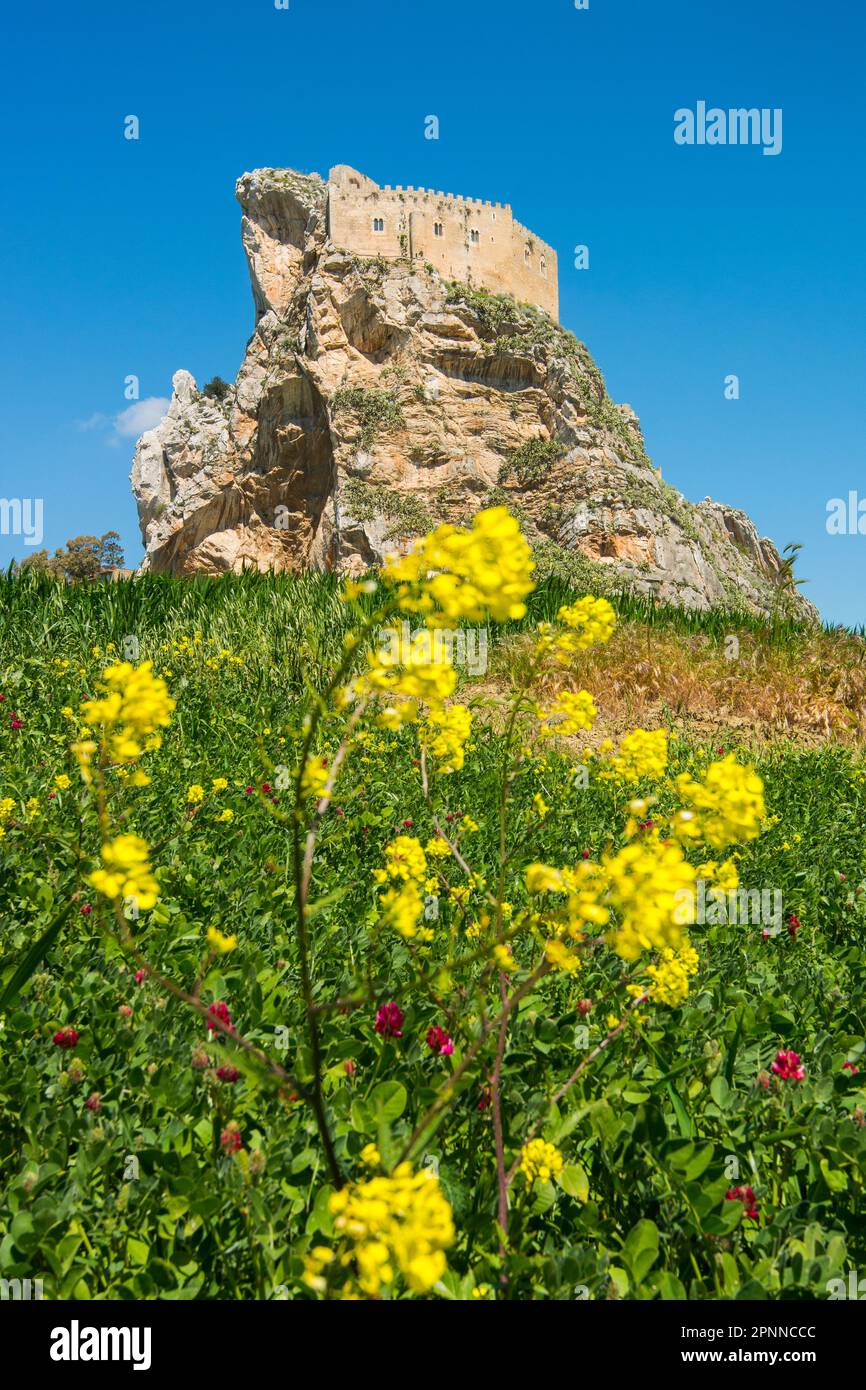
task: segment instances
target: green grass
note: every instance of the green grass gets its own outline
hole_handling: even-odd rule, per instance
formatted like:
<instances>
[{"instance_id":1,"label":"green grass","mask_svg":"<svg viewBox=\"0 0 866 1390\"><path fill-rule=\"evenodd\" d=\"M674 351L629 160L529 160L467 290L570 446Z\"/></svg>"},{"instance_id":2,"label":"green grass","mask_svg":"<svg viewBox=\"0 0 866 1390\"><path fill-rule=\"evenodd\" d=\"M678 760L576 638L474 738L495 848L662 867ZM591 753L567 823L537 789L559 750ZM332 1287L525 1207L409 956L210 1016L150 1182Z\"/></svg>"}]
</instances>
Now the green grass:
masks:
<instances>
[{"instance_id":1,"label":"green grass","mask_svg":"<svg viewBox=\"0 0 866 1390\"><path fill-rule=\"evenodd\" d=\"M328 1176L310 1109L281 1101L274 1083L227 1046L207 1046L212 1064L230 1060L242 1069L236 1086L193 1064L207 1040L200 1018L147 983L138 984L85 877L97 859L100 835L68 745L76 727L61 711L93 693L108 645L136 637L140 659L155 659L179 703L162 750L145 758L152 784L137 790L111 779L115 824L150 841L161 887L159 906L133 927L139 946L164 973L193 986L208 925L239 935L239 948L205 973L202 998L227 1000L240 1031L306 1082L310 1073L292 902L293 875L281 767L294 768L310 697L337 661L351 618L332 577L246 576L188 582L148 576L127 584L63 586L33 577L0 586L0 794L17 807L0 846L0 1192L0 1278L43 1278L46 1298L309 1298L301 1267L308 1247L332 1239ZM518 1298L608 1298L826 1297L826 1283L866 1261L864 931L866 785L859 756L829 743L813 751L771 745L758 761L774 823L741 853L742 884L777 890L803 930L763 941L759 925L712 924L692 931L702 964L683 1008L649 1007L548 1115L545 1101L601 1037L620 963L599 951L576 980L557 974L529 993L512 1022L503 1069L505 1143L510 1155L537 1117L568 1163L568 1184L516 1195L508 1290ZM502 736L477 708L477 731L463 771L438 783L433 814L423 798L412 733L376 731L351 755L314 863L311 952L315 994L322 1002L368 991L360 1007L328 1012L323 1030L325 1094L342 1165L361 1175L360 1149L372 1140L392 1160L477 1026L477 987L438 977L429 988L407 988L411 963L406 943L377 931L372 871L407 818L424 842L436 817L469 812L479 827L463 841L475 872L496 877ZM459 1232L439 1296L461 1297L500 1278L491 1110L480 1106L494 1056L490 1046L417 1158L436 1165ZM580 790L564 754L523 762L513 782L506 898L520 910L526 862L566 864L623 843L623 800L594 777ZM683 635L765 630L744 614L695 614L622 595L613 599L623 619ZM574 591L551 577L531 596L527 620L491 629L495 643L553 616ZM759 1082L780 1046L800 1052L807 1080L766 1089ZM429 960L470 949L453 906L444 902ZM402 1040L382 1042L373 1029L376 1001L394 998L406 1009ZM673 744L671 772L705 768L713 748L686 738ZM454 1059L434 1058L423 1043L427 1027L445 1017L459 1045ZM754 1187L762 1218L750 1224L724 1192L739 1182ZM246 1161L225 1157L219 1135L231 1120L241 1126ZM74 1055L52 1047L52 1034L67 1025L81 1032ZM188 813L185 790L193 782L207 789L201 811ZM806 630L780 624L774 642L806 641ZM523 939L514 955L529 970L538 948ZM326 725L320 751L334 750L342 725ZM268 781L279 804L245 791ZM538 791L553 810L540 822L532 799ZM48 796L59 773L72 778L70 790ZM575 1006L585 995L597 1002L585 1020ZM211 793L211 778L225 776L229 789ZM216 823L221 807L235 811L230 825ZM656 809L674 804L665 784ZM191 652L174 650L200 632Z\"/></svg>"}]
</instances>

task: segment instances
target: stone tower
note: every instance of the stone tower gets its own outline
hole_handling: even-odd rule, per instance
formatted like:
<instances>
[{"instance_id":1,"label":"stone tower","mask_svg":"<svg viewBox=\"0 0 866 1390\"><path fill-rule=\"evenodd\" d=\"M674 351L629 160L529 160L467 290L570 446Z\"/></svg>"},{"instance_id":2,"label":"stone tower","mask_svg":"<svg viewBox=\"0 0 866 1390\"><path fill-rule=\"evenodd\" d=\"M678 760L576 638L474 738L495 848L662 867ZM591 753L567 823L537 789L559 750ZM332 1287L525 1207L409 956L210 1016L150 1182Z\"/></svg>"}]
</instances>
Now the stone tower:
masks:
<instances>
[{"instance_id":1,"label":"stone tower","mask_svg":"<svg viewBox=\"0 0 866 1390\"><path fill-rule=\"evenodd\" d=\"M362 256L427 262L449 279L503 293L539 307L558 321L558 280L556 251L514 219L510 206L413 187L382 187L349 166L339 165L330 170L328 185L329 237L336 246Z\"/></svg>"}]
</instances>

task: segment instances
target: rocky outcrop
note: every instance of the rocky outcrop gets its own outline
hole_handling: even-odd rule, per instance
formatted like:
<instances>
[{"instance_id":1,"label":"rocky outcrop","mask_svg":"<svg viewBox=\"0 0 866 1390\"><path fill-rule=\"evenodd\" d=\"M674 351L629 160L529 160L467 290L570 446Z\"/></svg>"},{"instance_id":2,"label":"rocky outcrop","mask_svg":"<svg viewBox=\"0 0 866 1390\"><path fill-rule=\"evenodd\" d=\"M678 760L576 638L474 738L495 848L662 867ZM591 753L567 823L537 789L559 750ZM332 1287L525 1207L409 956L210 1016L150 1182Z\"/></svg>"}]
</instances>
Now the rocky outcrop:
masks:
<instances>
[{"instance_id":1,"label":"rocky outcrop","mask_svg":"<svg viewBox=\"0 0 866 1390\"><path fill-rule=\"evenodd\" d=\"M764 612L775 605L784 576L778 552L743 513L709 500L693 505L666 483L647 458L638 418L628 406L615 406L586 347L538 309L445 280L428 264L361 259L328 241L327 186L318 176L260 169L238 180L244 238L257 320L236 380L230 387L198 389L187 371L175 374L170 412L137 445L132 476L146 552L144 568L181 574L318 567L359 574L439 521L463 522L484 505L505 501L520 517L530 539L545 555L581 552L604 571L662 599L704 608L722 603ZM791 589L785 601L804 617L815 610Z\"/></svg>"}]
</instances>

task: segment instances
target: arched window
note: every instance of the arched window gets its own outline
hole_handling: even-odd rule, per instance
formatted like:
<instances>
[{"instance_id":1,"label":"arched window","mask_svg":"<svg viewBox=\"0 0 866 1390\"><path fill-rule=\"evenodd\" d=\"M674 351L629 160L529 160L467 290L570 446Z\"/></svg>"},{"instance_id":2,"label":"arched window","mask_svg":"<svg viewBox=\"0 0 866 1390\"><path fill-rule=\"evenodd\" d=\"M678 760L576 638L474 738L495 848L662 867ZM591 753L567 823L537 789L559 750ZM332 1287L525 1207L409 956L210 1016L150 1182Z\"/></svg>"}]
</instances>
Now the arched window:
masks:
<instances>
[{"instance_id":1,"label":"arched window","mask_svg":"<svg viewBox=\"0 0 866 1390\"><path fill-rule=\"evenodd\" d=\"M372 228L374 233L380 233L384 232L384 219L379 217L373 217L373 226Z\"/></svg>"},{"instance_id":2,"label":"arched window","mask_svg":"<svg viewBox=\"0 0 866 1390\"><path fill-rule=\"evenodd\" d=\"M528 263L531 257L531 251L529 245L525 246L524 254L525 262Z\"/></svg>"},{"instance_id":3,"label":"arched window","mask_svg":"<svg viewBox=\"0 0 866 1390\"><path fill-rule=\"evenodd\" d=\"M479 244L480 240L480 232L477 230L470 230L470 240L472 244Z\"/></svg>"},{"instance_id":4,"label":"arched window","mask_svg":"<svg viewBox=\"0 0 866 1390\"><path fill-rule=\"evenodd\" d=\"M540 268L542 276L546 277L547 273L547 267L546 258L542 256L540 263Z\"/></svg>"},{"instance_id":5,"label":"arched window","mask_svg":"<svg viewBox=\"0 0 866 1390\"><path fill-rule=\"evenodd\" d=\"M442 237L444 231L443 224L439 222L435 222L433 227L435 237Z\"/></svg>"}]
</instances>

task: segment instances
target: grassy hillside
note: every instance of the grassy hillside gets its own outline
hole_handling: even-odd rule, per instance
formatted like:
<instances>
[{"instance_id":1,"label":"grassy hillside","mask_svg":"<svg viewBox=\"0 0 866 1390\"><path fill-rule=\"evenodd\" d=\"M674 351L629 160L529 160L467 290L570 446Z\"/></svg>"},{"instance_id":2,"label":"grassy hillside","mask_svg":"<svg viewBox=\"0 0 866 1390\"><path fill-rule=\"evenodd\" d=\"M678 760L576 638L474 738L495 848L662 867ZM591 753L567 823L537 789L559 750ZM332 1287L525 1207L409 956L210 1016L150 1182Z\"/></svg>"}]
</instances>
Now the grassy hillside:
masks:
<instances>
[{"instance_id":1,"label":"grassy hillside","mask_svg":"<svg viewBox=\"0 0 866 1390\"><path fill-rule=\"evenodd\" d=\"M491 624L488 671L461 675L455 698L474 716L462 768L435 776L433 730L407 722L395 729L345 710L323 715L309 753L342 766L327 809L294 786L307 728L353 628L375 612L378 594L346 604L333 577L166 580L63 587L32 576L0 585L0 1191L0 1278L42 1277L47 1297L306 1298L341 1295L472 1298L827 1297L828 1282L865 1263L864 881L863 638L717 613L698 615L613 596L618 622L611 639L551 668L538 661L536 629L576 598L558 580L542 581L521 620ZM648 962L665 960L663 943L630 960L608 936L632 909L611 899L611 918L569 936L558 891L529 892L527 866L609 866L629 844L660 855L688 774L700 784L730 753L764 780L762 830L720 852L685 845L693 864L729 857L743 885L773 905L760 921L705 921L689 928L698 967L677 1004L649 993ZM125 658L154 664L176 703L159 748L87 764L81 702L98 695L102 671ZM133 834L145 841L159 894L135 916L90 881L107 838ZM394 1279L385 1276L374 1245L345 1235L342 1201L357 1215L381 1183L388 1202L401 1161L439 1176L405 1195L403 1230L382 1235ZM406 885L387 849L402 835L426 848L425 911L412 933L393 929L381 894ZM585 687L600 710L595 729L539 740L535 708ZM616 743L631 728L672 730L665 763L629 782L616 772ZM296 900L309 827L315 830L301 931ZM659 905L649 879L638 890L635 921L650 920ZM539 1137L553 1148L539 1173L525 1147ZM538 674L530 701L514 715L513 691ZM206 937L209 927L238 943L224 954ZM549 942L558 938L572 955L555 969Z\"/></svg>"}]
</instances>

